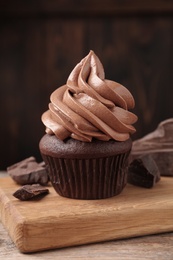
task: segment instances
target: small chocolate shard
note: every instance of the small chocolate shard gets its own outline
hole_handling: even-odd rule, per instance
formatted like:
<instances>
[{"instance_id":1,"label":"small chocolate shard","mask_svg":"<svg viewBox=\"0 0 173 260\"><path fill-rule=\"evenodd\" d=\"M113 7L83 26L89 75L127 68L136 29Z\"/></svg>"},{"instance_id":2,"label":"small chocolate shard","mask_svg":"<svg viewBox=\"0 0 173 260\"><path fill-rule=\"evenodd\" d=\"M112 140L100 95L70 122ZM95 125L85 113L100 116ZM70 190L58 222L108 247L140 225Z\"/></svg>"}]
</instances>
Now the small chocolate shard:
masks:
<instances>
[{"instance_id":1,"label":"small chocolate shard","mask_svg":"<svg viewBox=\"0 0 173 260\"><path fill-rule=\"evenodd\" d=\"M128 168L128 177L127 179L128 183L138 186L146 188L152 188L160 179L160 173L158 168L155 162L150 155L146 155L142 156L133 160L130 164Z\"/></svg>"},{"instance_id":2,"label":"small chocolate shard","mask_svg":"<svg viewBox=\"0 0 173 260\"><path fill-rule=\"evenodd\" d=\"M49 190L48 189L44 187L39 184L35 184L31 185L25 185L13 193L13 196L20 200L24 201L33 199L38 198L40 198L49 193Z\"/></svg>"},{"instance_id":3,"label":"small chocolate shard","mask_svg":"<svg viewBox=\"0 0 173 260\"><path fill-rule=\"evenodd\" d=\"M173 176L173 118L171 118L161 122L158 126L156 130L152 132L140 139L134 141L132 146L131 155L130 154L131 161L140 156L149 154L153 158L157 165L159 169L161 176Z\"/></svg>"},{"instance_id":4,"label":"small chocolate shard","mask_svg":"<svg viewBox=\"0 0 173 260\"><path fill-rule=\"evenodd\" d=\"M8 173L15 182L21 185L30 184L35 184L37 183L43 185L47 185L49 179L44 162L38 163L36 161L34 157L29 157L11 166L7 167L7 171Z\"/></svg>"}]
</instances>

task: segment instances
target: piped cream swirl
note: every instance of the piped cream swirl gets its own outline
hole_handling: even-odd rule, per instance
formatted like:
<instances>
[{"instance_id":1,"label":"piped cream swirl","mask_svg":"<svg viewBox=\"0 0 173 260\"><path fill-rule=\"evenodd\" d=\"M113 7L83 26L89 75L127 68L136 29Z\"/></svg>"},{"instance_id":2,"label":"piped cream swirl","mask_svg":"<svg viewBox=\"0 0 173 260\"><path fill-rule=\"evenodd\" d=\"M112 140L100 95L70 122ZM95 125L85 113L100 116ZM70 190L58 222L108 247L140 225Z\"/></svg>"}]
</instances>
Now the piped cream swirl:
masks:
<instances>
[{"instance_id":1,"label":"piped cream swirl","mask_svg":"<svg viewBox=\"0 0 173 260\"><path fill-rule=\"evenodd\" d=\"M59 139L63 140L69 137L79 140L89 142L94 138L105 141L112 139L119 141L125 141L137 130L132 126L137 120L137 116L127 110L134 108L135 103L132 95L125 87L120 84L110 80L105 79L104 69L100 61L92 50L88 55L78 63L69 76L65 85L62 86L57 89L51 94L49 108L42 116L42 121L46 127L46 132L49 134L55 134Z\"/></svg>"}]
</instances>

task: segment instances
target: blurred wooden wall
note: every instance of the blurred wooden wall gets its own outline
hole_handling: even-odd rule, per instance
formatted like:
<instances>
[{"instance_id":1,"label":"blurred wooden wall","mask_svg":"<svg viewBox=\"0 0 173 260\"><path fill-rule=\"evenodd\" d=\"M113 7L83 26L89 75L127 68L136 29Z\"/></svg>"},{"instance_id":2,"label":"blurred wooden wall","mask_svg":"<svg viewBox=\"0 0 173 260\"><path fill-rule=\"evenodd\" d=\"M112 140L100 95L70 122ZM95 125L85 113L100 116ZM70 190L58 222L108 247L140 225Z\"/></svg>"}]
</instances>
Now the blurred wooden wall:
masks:
<instances>
[{"instance_id":1,"label":"blurred wooden wall","mask_svg":"<svg viewBox=\"0 0 173 260\"><path fill-rule=\"evenodd\" d=\"M9 165L32 155L41 160L38 147L39 140L44 133L44 127L40 119L41 115L47 108L51 92L66 82L67 77L75 65L92 49L100 57L105 69L106 77L119 82L126 86L133 94L136 100L136 107L134 111L140 119L136 125L137 132L132 139L138 138L155 129L160 121L173 116L173 1L156 0L150 1L125 0L121 1L115 0L102 1L98 0L64 0L60 1L50 0L24 0L1 0L0 5L0 113L1 122L0 133L0 169L4 169Z\"/></svg>"}]
</instances>

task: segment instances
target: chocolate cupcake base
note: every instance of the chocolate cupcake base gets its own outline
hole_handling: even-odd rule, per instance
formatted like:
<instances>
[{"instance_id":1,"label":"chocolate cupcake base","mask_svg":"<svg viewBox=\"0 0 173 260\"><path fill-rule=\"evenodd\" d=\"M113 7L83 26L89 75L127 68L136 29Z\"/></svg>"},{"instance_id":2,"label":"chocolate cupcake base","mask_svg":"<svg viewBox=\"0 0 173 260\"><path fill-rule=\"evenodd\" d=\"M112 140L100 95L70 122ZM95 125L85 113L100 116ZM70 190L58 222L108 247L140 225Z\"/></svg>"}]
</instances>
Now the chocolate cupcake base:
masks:
<instances>
[{"instance_id":1,"label":"chocolate cupcake base","mask_svg":"<svg viewBox=\"0 0 173 260\"><path fill-rule=\"evenodd\" d=\"M124 188L127 182L127 170L128 158L131 147L131 140L121 143L114 141L105 142L96 140L92 143L85 143L71 139L65 143L51 136L45 136L40 142L40 150L44 161L45 161L51 182L57 193L61 196L76 199L102 199L111 197L119 194ZM56 141L56 149L53 144ZM52 142L53 143L47 141L51 138ZM96 149L101 154L96 153ZM79 145L78 149L75 148Z\"/></svg>"},{"instance_id":2,"label":"chocolate cupcake base","mask_svg":"<svg viewBox=\"0 0 173 260\"><path fill-rule=\"evenodd\" d=\"M125 186L127 182L127 174L125 165L126 163L128 154L122 154L115 157L111 157L91 159L73 159L55 158L48 156L43 155L43 159L47 162L49 175L51 181L54 188L59 195L70 198L79 199L99 199L106 198L114 196L118 194L122 191Z\"/></svg>"}]
</instances>

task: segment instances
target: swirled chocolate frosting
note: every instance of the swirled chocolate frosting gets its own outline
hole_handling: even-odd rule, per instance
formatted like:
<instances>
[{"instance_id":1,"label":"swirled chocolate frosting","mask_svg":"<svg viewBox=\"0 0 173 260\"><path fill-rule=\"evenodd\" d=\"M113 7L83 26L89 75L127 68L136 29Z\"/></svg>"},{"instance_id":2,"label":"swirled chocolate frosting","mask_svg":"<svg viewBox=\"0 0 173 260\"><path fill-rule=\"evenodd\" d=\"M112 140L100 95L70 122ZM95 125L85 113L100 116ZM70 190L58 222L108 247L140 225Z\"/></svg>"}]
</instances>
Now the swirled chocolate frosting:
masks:
<instances>
[{"instance_id":1,"label":"swirled chocolate frosting","mask_svg":"<svg viewBox=\"0 0 173 260\"><path fill-rule=\"evenodd\" d=\"M105 79L104 69L100 61L93 51L90 51L88 55L78 63L69 76L65 85L61 86L52 93L50 99L49 110L42 115L42 121L46 127L46 133L56 135L57 139L65 140L68 136L78 140L89 142L94 138L105 141L112 139L119 141L125 141L136 131L133 125L137 120L137 116L128 110L134 108L135 103L132 95L125 87L118 83L110 80Z\"/></svg>"}]
</instances>

